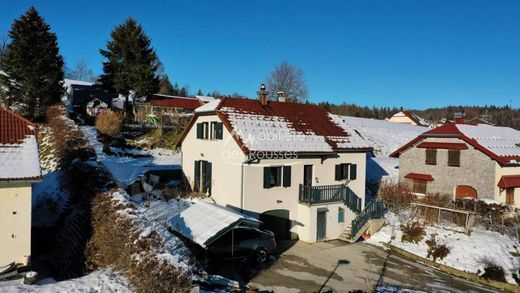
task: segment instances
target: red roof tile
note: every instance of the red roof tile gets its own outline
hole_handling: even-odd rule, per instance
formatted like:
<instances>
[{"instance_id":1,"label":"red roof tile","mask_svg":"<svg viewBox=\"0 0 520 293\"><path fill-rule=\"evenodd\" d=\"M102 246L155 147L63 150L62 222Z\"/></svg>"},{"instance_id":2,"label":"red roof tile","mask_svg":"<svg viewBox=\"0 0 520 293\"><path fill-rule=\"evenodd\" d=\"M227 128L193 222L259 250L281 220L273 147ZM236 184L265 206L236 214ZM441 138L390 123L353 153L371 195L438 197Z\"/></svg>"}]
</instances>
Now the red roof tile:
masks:
<instances>
[{"instance_id":1,"label":"red roof tile","mask_svg":"<svg viewBox=\"0 0 520 293\"><path fill-rule=\"evenodd\" d=\"M498 187L503 188L513 188L520 187L520 175L505 175L507 176L502 176L497 185Z\"/></svg>"},{"instance_id":2,"label":"red roof tile","mask_svg":"<svg viewBox=\"0 0 520 293\"><path fill-rule=\"evenodd\" d=\"M166 107L170 107L183 109L190 110L194 110L202 105L202 104L198 99L186 98L170 98L166 99L158 99L150 101L150 104L154 106Z\"/></svg>"},{"instance_id":3,"label":"red roof tile","mask_svg":"<svg viewBox=\"0 0 520 293\"><path fill-rule=\"evenodd\" d=\"M434 181L433 177L429 174L411 173L410 173L405 176L404 177L408 179L418 180L425 181Z\"/></svg>"},{"instance_id":4,"label":"red roof tile","mask_svg":"<svg viewBox=\"0 0 520 293\"><path fill-rule=\"evenodd\" d=\"M0 108L0 144L21 144L25 138L29 135L35 135L35 125L28 120L8 109L4 108Z\"/></svg>"},{"instance_id":5,"label":"red roof tile","mask_svg":"<svg viewBox=\"0 0 520 293\"><path fill-rule=\"evenodd\" d=\"M503 156L497 154L491 150L482 145L478 143L476 139L471 138L465 135L462 131L458 129L456 123L448 123L428 131L418 136L414 139L390 154L390 157L399 157L400 154L407 149L414 146L418 142L428 137L437 137L454 138L458 138L462 140L476 149L488 156L502 165L506 165L510 163L510 161L520 161L520 156Z\"/></svg>"},{"instance_id":6,"label":"red roof tile","mask_svg":"<svg viewBox=\"0 0 520 293\"><path fill-rule=\"evenodd\" d=\"M339 144L341 143L341 138L350 138L353 134L347 132L344 128L332 121L329 113L322 108L315 105L307 104L269 101L267 105L262 105L258 99L251 99L223 97L215 110L227 129L231 132L234 130L230 119L230 113L238 113L248 115L259 115L267 117L279 117L288 122L291 128L299 132L310 135L323 136L327 144L334 150L343 149ZM249 150L240 137L233 136L243 151L247 153ZM177 144L179 147L182 143L182 140L193 124L192 122L181 137ZM370 149L368 146L362 149Z\"/></svg>"},{"instance_id":7,"label":"red roof tile","mask_svg":"<svg viewBox=\"0 0 520 293\"><path fill-rule=\"evenodd\" d=\"M417 145L418 148L426 148L445 149L460 149L458 150L468 149L467 145L464 143L452 143L434 142L423 142Z\"/></svg>"}]
</instances>

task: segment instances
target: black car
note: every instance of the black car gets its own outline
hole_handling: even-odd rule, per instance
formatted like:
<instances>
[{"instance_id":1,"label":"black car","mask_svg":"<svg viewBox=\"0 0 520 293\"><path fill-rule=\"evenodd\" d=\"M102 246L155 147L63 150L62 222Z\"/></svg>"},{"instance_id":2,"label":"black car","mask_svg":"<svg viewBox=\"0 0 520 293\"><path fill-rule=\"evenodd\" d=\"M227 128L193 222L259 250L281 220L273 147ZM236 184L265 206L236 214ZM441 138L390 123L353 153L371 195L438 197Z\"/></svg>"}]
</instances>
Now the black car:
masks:
<instances>
[{"instance_id":1,"label":"black car","mask_svg":"<svg viewBox=\"0 0 520 293\"><path fill-rule=\"evenodd\" d=\"M264 263L272 252L276 249L276 244L274 234L270 231L260 230L255 228L239 226L228 231L212 243L211 243L207 249L207 255L209 259L231 259L235 258L242 259L249 258L260 264Z\"/></svg>"}]
</instances>

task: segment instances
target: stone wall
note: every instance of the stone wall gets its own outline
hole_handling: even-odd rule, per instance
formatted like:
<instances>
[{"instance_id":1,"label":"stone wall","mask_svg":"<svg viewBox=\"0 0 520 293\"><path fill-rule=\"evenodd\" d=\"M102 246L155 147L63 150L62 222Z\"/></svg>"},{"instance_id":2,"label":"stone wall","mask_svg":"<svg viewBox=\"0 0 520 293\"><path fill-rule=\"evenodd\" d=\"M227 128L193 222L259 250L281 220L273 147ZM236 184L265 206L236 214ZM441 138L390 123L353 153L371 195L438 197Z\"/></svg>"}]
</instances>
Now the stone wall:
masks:
<instances>
[{"instance_id":1,"label":"stone wall","mask_svg":"<svg viewBox=\"0 0 520 293\"><path fill-rule=\"evenodd\" d=\"M400 154L400 173L399 178L400 182L410 182L412 181L403 177L410 173L415 173L430 174L434 179L433 183L428 181L427 192L437 192L454 195L455 189L457 185L467 185L476 189L478 198L494 198L495 190L495 162L488 156L468 145L468 150L461 150L460 159L460 167L454 167L448 166L448 149L437 149L437 165L425 165L426 153L426 149L422 148L412 147ZM426 138L422 142L440 142L463 143L465 142L457 138Z\"/></svg>"}]
</instances>

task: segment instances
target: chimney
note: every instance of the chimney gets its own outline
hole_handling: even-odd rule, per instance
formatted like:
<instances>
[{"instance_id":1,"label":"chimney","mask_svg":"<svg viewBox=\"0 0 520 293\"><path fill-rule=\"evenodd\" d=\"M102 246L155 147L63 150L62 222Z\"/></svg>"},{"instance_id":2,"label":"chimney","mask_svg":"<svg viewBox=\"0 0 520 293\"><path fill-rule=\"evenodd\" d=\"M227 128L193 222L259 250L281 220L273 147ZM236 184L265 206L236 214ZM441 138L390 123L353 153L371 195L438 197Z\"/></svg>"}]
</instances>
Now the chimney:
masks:
<instances>
[{"instance_id":1,"label":"chimney","mask_svg":"<svg viewBox=\"0 0 520 293\"><path fill-rule=\"evenodd\" d=\"M266 106L268 102L268 92L266 90L265 84L261 84L260 90L256 93L258 93L259 100L261 104L261 105Z\"/></svg>"},{"instance_id":2,"label":"chimney","mask_svg":"<svg viewBox=\"0 0 520 293\"><path fill-rule=\"evenodd\" d=\"M287 102L287 96L284 91L279 91L278 90L277 95L278 102Z\"/></svg>"},{"instance_id":3,"label":"chimney","mask_svg":"<svg viewBox=\"0 0 520 293\"><path fill-rule=\"evenodd\" d=\"M464 124L464 118L465 116L464 111L460 110L462 111L455 112L454 115L454 119L456 124Z\"/></svg>"}]
</instances>

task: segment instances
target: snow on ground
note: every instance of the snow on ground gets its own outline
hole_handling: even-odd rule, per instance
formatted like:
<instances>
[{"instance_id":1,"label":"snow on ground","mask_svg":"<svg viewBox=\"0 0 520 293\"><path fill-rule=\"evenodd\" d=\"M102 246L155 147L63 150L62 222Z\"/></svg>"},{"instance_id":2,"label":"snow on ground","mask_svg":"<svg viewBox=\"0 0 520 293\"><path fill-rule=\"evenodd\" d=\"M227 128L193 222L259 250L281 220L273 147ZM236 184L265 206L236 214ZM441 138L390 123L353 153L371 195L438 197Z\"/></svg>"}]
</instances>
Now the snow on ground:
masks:
<instances>
[{"instance_id":1,"label":"snow on ground","mask_svg":"<svg viewBox=\"0 0 520 293\"><path fill-rule=\"evenodd\" d=\"M431 129L424 127L411 125L391 122L384 120L346 116L341 116L345 123L359 132L363 138L369 142L373 146L376 156L387 156L391 153L417 136Z\"/></svg>"},{"instance_id":2,"label":"snow on ground","mask_svg":"<svg viewBox=\"0 0 520 293\"><path fill-rule=\"evenodd\" d=\"M83 292L87 293L94 292L131 292L128 280L123 276L109 269L102 269L91 273L82 277L65 281L57 282L54 279L50 278L40 280L34 285L27 285L23 284L23 279L18 279L4 282L0 282L0 292L18 292L22 293L37 292Z\"/></svg>"},{"instance_id":3,"label":"snow on ground","mask_svg":"<svg viewBox=\"0 0 520 293\"><path fill-rule=\"evenodd\" d=\"M512 276L512 272L517 272L520 268L520 258L517 256L520 252L520 243L511 238L495 232L478 229L473 229L470 235L445 229L441 227L426 226L424 239L417 244L406 242L402 242L401 238L403 234L400 228L401 221L393 214L389 212L386 216L387 225L369 238L366 242L377 245L382 245L382 243L388 243L419 256L426 258L428 247L425 241L431 238L431 235L436 234L437 243L447 245L450 250L449 254L443 260L437 260L437 262L469 273L480 274L484 273L484 260L490 260L504 268L507 282L515 285L516 283Z\"/></svg>"},{"instance_id":4,"label":"snow on ground","mask_svg":"<svg viewBox=\"0 0 520 293\"><path fill-rule=\"evenodd\" d=\"M125 187L132 183L139 178L140 175L149 170L155 170L159 169L163 170L172 169L180 169L180 154L168 149L153 149L149 152L150 156L135 158L122 156L122 157L108 155L103 152L103 144L97 140L97 131L95 127L91 126L81 126L80 128L89 142L96 152L98 159L114 176L118 181L122 183Z\"/></svg>"}]
</instances>

